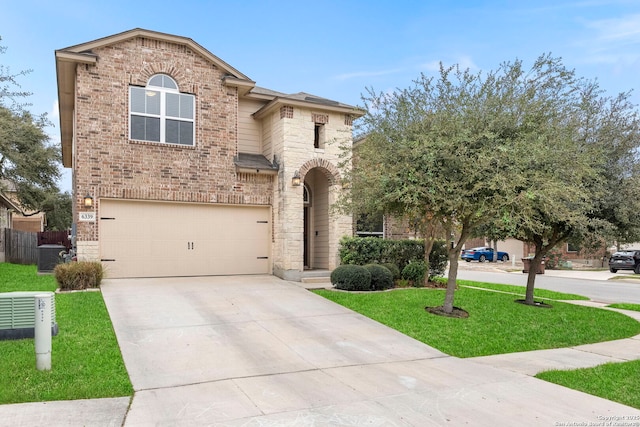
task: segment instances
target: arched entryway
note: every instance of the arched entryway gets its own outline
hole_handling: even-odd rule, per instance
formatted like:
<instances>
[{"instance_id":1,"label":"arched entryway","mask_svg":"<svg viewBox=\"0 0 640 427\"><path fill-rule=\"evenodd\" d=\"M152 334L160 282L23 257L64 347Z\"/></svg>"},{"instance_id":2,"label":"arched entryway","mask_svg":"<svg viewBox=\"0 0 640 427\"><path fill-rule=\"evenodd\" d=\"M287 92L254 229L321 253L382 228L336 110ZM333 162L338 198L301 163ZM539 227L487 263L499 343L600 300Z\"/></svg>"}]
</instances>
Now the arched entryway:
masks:
<instances>
[{"instance_id":1,"label":"arched entryway","mask_svg":"<svg viewBox=\"0 0 640 427\"><path fill-rule=\"evenodd\" d=\"M316 168L309 171L306 175L304 181L304 191L306 199L304 203L304 269L329 269L329 183L326 175Z\"/></svg>"},{"instance_id":2,"label":"arched entryway","mask_svg":"<svg viewBox=\"0 0 640 427\"><path fill-rule=\"evenodd\" d=\"M305 270L316 269L328 269L335 268L335 261L330 258L336 256L330 252L335 251L337 236L331 222L330 207L334 197L335 186L340 178L339 172L333 164L325 160L315 159L306 163L299 171L304 183L303 192L304 228L303 261Z\"/></svg>"}]
</instances>

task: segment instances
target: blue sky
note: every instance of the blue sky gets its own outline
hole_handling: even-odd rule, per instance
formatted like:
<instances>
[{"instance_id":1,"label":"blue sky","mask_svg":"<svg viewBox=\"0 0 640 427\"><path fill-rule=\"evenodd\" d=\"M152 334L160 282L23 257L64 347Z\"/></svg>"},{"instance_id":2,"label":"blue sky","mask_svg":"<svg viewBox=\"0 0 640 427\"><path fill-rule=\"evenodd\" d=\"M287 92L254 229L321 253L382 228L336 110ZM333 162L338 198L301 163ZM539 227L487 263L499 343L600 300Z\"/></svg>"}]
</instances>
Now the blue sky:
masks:
<instances>
[{"instance_id":1,"label":"blue sky","mask_svg":"<svg viewBox=\"0 0 640 427\"><path fill-rule=\"evenodd\" d=\"M270 1L206 1L184 0L177 2L133 0L89 1L18 0L5 2L0 11L0 44L9 49L0 58L0 63L14 72L32 68L32 73L20 79L23 89L31 92L32 113L48 112L56 128L50 130L53 142L59 141L54 51L138 27L188 37L254 80L260 86L287 93L302 91L358 106L367 87L382 91L408 87L421 73L432 74L441 62L447 65L458 64L476 71L495 69L503 61L523 60L526 66L544 52L560 58L580 76L597 80L609 96L632 89L634 103L640 103L640 1L633 0L440 1L378 0ZM71 190L68 170L61 184L62 190Z\"/></svg>"}]
</instances>

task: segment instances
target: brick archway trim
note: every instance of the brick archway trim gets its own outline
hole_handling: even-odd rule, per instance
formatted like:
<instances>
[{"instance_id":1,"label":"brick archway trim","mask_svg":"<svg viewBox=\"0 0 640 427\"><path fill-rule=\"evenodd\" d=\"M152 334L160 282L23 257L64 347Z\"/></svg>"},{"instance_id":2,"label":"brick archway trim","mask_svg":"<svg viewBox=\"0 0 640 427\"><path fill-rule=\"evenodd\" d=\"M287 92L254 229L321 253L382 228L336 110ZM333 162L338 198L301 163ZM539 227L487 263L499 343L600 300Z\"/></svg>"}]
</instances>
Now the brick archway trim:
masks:
<instances>
[{"instance_id":1,"label":"brick archway trim","mask_svg":"<svg viewBox=\"0 0 640 427\"><path fill-rule=\"evenodd\" d=\"M315 168L319 168L323 172L327 179L330 185L334 185L340 183L341 179L340 173L337 167L329 161L325 159L317 159L317 158L308 161L302 165L299 171L301 178L303 181L307 173L311 170Z\"/></svg>"}]
</instances>

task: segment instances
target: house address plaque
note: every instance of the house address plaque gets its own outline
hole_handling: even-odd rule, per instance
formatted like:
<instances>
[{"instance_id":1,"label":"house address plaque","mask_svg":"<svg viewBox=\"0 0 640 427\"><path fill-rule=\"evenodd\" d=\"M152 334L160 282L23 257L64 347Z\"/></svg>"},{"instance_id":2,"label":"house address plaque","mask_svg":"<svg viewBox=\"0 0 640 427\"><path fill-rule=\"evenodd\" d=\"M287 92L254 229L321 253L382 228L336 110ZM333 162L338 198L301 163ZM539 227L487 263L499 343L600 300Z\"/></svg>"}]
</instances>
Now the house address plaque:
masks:
<instances>
[{"instance_id":1,"label":"house address plaque","mask_svg":"<svg viewBox=\"0 0 640 427\"><path fill-rule=\"evenodd\" d=\"M95 222L96 218L96 213L94 212L80 212L79 215L79 221L84 222Z\"/></svg>"}]
</instances>

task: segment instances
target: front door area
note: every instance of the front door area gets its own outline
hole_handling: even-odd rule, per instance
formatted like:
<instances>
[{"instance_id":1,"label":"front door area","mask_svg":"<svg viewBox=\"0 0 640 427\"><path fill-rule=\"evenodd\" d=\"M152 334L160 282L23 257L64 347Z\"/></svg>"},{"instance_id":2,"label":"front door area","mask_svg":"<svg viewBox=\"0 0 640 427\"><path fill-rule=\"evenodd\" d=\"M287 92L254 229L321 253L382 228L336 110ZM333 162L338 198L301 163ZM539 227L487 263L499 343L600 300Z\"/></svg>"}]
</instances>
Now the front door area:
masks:
<instances>
[{"instance_id":1,"label":"front door area","mask_svg":"<svg viewBox=\"0 0 640 427\"><path fill-rule=\"evenodd\" d=\"M304 184L304 269L329 269L329 186L327 178L323 172L318 168L314 168L306 174Z\"/></svg>"}]
</instances>

